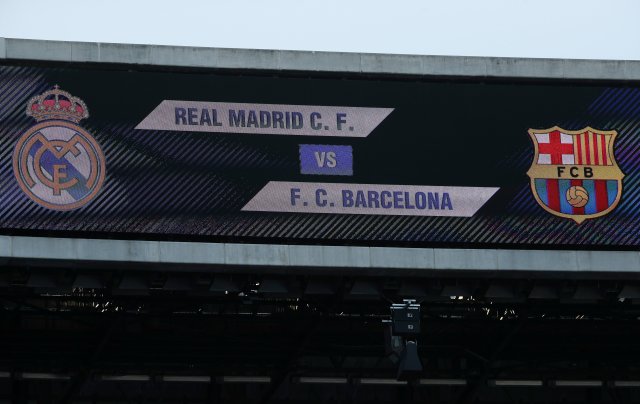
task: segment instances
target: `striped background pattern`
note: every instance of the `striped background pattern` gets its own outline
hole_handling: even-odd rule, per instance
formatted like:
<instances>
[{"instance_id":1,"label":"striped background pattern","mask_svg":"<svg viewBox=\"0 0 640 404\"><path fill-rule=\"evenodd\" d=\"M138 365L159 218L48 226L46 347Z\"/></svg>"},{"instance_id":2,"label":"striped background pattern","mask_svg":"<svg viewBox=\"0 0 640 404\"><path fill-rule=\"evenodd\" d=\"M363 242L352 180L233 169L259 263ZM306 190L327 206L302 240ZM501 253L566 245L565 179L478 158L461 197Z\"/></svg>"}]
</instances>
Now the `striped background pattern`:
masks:
<instances>
[{"instance_id":1,"label":"striped background pattern","mask_svg":"<svg viewBox=\"0 0 640 404\"><path fill-rule=\"evenodd\" d=\"M570 220L556 217L544 211L534 199L526 173L533 159L533 146L514 151L496 164L523 175L520 186L502 187L494 199L471 218L337 215L240 212L241 207L271 179L287 180L287 173L299 171L298 155L284 156L265 144L258 146L242 141L242 136L204 136L188 133L137 131L133 129L137 122L116 122L97 124L91 118L79 124L90 132L102 147L107 160L107 176L102 191L91 203L76 211L58 212L43 208L28 199L19 188L13 175L11 161L14 146L21 134L35 122L24 114L26 100L56 85L48 81L41 69L30 67L0 67L0 227L5 234L21 229L36 235L53 233L106 237L159 237L181 240L196 236L198 240L287 243L430 246L442 245L476 247L492 246L543 247L630 247L640 245L640 192L637 173L640 168L640 90L632 88L608 88L578 117L570 117L556 124L568 130L577 130L587 126L603 130L615 129L619 133L615 147L616 160L625 174L621 204L604 219L591 220L578 225ZM512 136L528 136L525 130Z\"/></svg>"}]
</instances>

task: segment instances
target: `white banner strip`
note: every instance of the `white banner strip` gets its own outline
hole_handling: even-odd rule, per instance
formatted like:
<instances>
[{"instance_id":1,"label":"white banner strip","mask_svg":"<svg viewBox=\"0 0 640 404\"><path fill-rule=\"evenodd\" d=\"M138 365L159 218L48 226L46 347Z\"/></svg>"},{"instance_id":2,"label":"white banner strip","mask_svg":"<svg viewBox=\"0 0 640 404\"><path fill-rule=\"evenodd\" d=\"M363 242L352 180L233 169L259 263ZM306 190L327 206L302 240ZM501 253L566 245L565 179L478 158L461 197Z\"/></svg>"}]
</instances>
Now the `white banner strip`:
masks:
<instances>
[{"instance_id":1,"label":"white banner strip","mask_svg":"<svg viewBox=\"0 0 640 404\"><path fill-rule=\"evenodd\" d=\"M392 108L343 107L267 104L228 103L164 100L145 118L135 128L137 129L204 132L243 133L251 134L351 137L366 137L392 112Z\"/></svg>"},{"instance_id":2,"label":"white banner strip","mask_svg":"<svg viewBox=\"0 0 640 404\"><path fill-rule=\"evenodd\" d=\"M443 216L472 217L500 188L490 187L424 186L402 185L288 182L271 181L254 196L241 210L246 211L310 213L420 216Z\"/></svg>"}]
</instances>

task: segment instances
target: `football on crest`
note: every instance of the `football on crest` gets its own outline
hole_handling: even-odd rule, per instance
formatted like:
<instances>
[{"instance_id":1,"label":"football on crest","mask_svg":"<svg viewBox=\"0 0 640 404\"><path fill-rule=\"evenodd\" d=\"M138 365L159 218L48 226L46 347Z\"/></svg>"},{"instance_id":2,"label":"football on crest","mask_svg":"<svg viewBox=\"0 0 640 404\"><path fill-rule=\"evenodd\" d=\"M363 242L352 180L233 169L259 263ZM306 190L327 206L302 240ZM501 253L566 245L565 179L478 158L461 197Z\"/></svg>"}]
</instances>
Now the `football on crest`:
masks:
<instances>
[{"instance_id":1,"label":"football on crest","mask_svg":"<svg viewBox=\"0 0 640 404\"><path fill-rule=\"evenodd\" d=\"M575 185L577 186L572 186L567 190L566 194L566 198L568 202L572 207L579 208L584 207L588 203L589 197L587 190L584 187Z\"/></svg>"}]
</instances>

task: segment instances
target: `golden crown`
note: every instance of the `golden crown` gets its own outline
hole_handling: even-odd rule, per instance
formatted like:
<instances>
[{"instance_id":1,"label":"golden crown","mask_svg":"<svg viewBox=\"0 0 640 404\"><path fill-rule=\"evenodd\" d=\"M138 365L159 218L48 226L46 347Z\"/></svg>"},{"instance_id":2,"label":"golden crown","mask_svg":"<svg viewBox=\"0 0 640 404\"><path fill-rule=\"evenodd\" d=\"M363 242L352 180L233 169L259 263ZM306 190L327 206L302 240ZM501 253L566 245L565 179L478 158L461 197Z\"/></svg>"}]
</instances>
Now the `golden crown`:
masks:
<instances>
[{"instance_id":1,"label":"golden crown","mask_svg":"<svg viewBox=\"0 0 640 404\"><path fill-rule=\"evenodd\" d=\"M26 114L34 118L38 121L54 119L62 119L71 121L77 123L81 120L89 116L88 110L86 104L80 99L73 96L69 93L60 89L58 85L54 85L54 89L45 92L37 96L32 97L27 104L26 110Z\"/></svg>"}]
</instances>

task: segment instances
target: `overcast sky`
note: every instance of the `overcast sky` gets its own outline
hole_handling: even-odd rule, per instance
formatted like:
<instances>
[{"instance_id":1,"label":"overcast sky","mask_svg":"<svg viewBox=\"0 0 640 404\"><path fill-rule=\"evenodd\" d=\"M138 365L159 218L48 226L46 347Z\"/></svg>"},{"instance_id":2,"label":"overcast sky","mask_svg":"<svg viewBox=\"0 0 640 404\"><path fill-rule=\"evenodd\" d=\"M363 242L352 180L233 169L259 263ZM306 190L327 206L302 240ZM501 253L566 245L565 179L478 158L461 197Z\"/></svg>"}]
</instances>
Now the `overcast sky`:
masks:
<instances>
[{"instance_id":1,"label":"overcast sky","mask_svg":"<svg viewBox=\"0 0 640 404\"><path fill-rule=\"evenodd\" d=\"M640 0L388 0L229 0L225 1L203 0L0 0L0 37L220 47L389 53L485 56L503 56L640 60Z\"/></svg>"}]
</instances>

